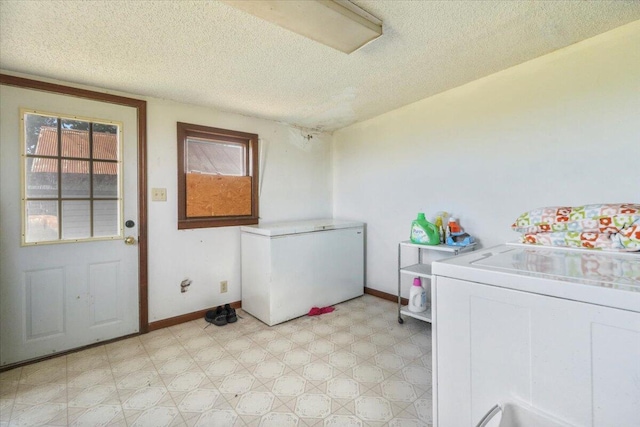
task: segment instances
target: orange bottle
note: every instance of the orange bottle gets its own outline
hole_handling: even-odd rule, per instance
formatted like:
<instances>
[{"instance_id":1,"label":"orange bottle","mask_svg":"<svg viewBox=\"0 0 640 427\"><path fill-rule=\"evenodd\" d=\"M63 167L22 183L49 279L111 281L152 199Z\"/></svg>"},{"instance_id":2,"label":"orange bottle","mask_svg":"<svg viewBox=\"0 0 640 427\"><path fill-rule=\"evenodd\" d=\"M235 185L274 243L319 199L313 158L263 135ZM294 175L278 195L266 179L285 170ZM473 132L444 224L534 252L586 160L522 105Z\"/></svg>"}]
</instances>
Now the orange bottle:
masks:
<instances>
[{"instance_id":1,"label":"orange bottle","mask_svg":"<svg viewBox=\"0 0 640 427\"><path fill-rule=\"evenodd\" d=\"M462 231L461 228L457 222L457 219L452 217L452 218L449 219L448 225L450 233L459 233Z\"/></svg>"}]
</instances>

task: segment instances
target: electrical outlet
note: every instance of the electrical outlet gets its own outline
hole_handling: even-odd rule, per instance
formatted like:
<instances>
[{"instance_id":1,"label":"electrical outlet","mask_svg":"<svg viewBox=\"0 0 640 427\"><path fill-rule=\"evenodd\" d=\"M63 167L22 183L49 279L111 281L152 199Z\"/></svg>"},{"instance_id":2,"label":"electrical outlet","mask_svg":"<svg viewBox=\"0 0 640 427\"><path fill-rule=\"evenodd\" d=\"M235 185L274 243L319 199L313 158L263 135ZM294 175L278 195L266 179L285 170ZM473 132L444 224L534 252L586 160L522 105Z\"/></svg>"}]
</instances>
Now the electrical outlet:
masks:
<instances>
[{"instance_id":1,"label":"electrical outlet","mask_svg":"<svg viewBox=\"0 0 640 427\"><path fill-rule=\"evenodd\" d=\"M228 286L227 281L221 281L220 284L220 293L226 293L228 290Z\"/></svg>"}]
</instances>

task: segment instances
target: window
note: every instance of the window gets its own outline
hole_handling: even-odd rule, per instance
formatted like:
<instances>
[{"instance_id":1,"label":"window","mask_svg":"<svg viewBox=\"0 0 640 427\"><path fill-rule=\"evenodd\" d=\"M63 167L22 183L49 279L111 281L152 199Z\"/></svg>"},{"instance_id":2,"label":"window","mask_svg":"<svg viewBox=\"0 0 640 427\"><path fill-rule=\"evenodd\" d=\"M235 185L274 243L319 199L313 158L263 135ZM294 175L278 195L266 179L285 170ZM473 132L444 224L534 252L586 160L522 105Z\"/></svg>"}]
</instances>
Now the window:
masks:
<instances>
[{"instance_id":1,"label":"window","mask_svg":"<svg viewBox=\"0 0 640 427\"><path fill-rule=\"evenodd\" d=\"M258 135L235 131L183 123L177 123L178 145L178 228L181 229L258 224Z\"/></svg>"},{"instance_id":2,"label":"window","mask_svg":"<svg viewBox=\"0 0 640 427\"><path fill-rule=\"evenodd\" d=\"M20 110L23 123L22 147L23 167L22 194L23 206L22 243L26 245L46 243L87 241L99 239L122 238L121 209L122 203L120 187L121 167L121 149L120 132L121 124L48 114L30 110Z\"/></svg>"}]
</instances>

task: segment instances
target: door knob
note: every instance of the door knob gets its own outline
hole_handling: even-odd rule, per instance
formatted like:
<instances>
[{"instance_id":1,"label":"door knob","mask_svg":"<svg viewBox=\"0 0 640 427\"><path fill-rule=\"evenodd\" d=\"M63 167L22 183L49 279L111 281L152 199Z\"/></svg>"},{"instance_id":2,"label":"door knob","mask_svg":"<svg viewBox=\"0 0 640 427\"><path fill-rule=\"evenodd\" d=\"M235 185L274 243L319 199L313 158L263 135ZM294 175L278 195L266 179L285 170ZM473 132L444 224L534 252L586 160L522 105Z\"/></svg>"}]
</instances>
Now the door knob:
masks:
<instances>
[{"instance_id":1,"label":"door knob","mask_svg":"<svg viewBox=\"0 0 640 427\"><path fill-rule=\"evenodd\" d=\"M132 236L128 236L124 239L124 243L127 245L134 245L136 243L136 239Z\"/></svg>"}]
</instances>

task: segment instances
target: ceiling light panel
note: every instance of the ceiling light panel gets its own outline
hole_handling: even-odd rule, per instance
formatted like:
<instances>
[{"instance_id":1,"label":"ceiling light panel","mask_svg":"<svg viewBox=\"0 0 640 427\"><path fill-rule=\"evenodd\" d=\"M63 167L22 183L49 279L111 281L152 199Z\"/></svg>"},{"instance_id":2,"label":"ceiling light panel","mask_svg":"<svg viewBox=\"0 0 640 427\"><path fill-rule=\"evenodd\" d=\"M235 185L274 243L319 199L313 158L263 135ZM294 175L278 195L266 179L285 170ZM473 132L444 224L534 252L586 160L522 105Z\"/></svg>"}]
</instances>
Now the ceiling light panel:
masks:
<instances>
[{"instance_id":1,"label":"ceiling light panel","mask_svg":"<svg viewBox=\"0 0 640 427\"><path fill-rule=\"evenodd\" d=\"M343 52L349 54L382 35L382 22L357 6L347 0L305 0L301 1L271 0L224 0L226 4L326 45Z\"/></svg>"}]
</instances>

